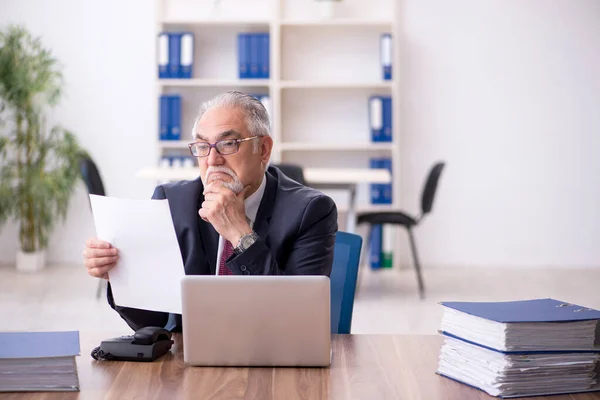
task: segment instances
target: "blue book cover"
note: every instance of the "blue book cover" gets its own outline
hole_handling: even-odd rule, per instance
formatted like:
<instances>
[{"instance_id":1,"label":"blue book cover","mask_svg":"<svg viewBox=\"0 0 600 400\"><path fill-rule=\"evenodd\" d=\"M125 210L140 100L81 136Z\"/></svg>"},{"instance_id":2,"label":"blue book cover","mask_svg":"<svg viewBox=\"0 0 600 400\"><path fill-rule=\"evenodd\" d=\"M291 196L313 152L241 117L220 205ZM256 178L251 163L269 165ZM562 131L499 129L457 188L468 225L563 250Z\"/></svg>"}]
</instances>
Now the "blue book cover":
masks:
<instances>
[{"instance_id":1,"label":"blue book cover","mask_svg":"<svg viewBox=\"0 0 600 400\"><path fill-rule=\"evenodd\" d=\"M180 78L181 49L181 33L169 33L169 71L168 78Z\"/></svg>"},{"instance_id":2,"label":"blue book cover","mask_svg":"<svg viewBox=\"0 0 600 400\"><path fill-rule=\"evenodd\" d=\"M191 32L185 32L181 34L180 41L180 59L179 78L188 79L192 78L193 73L194 55L194 34Z\"/></svg>"},{"instance_id":3,"label":"blue book cover","mask_svg":"<svg viewBox=\"0 0 600 400\"><path fill-rule=\"evenodd\" d=\"M368 115L369 119L369 126L371 137L371 142L382 142L384 139L383 135L384 121L384 108L383 103L382 96L374 96L369 97L368 103L369 109Z\"/></svg>"},{"instance_id":4,"label":"blue book cover","mask_svg":"<svg viewBox=\"0 0 600 400\"><path fill-rule=\"evenodd\" d=\"M180 140L181 136L181 95L170 95L169 98L170 105L169 110L170 132L169 130L168 140Z\"/></svg>"},{"instance_id":5,"label":"blue book cover","mask_svg":"<svg viewBox=\"0 0 600 400\"><path fill-rule=\"evenodd\" d=\"M66 357L80 355L79 331L68 331L60 332L0 332L0 359L29 358Z\"/></svg>"},{"instance_id":6,"label":"blue book cover","mask_svg":"<svg viewBox=\"0 0 600 400\"><path fill-rule=\"evenodd\" d=\"M371 204L382 204L383 198L382 184L372 183L370 186L370 198ZM377 158L371 158L369 163L370 168L375 169L382 168L382 164L381 159Z\"/></svg>"},{"instance_id":7,"label":"blue book cover","mask_svg":"<svg viewBox=\"0 0 600 400\"><path fill-rule=\"evenodd\" d=\"M441 305L475 316L497 322L506 323L531 322L567 322L591 320L600 320L600 311L577 305L549 298L542 299L502 302L442 302Z\"/></svg>"},{"instance_id":8,"label":"blue book cover","mask_svg":"<svg viewBox=\"0 0 600 400\"><path fill-rule=\"evenodd\" d=\"M392 100L390 96L381 96L382 103L383 115L383 124L381 140L379 141L388 142L392 142Z\"/></svg>"},{"instance_id":9,"label":"blue book cover","mask_svg":"<svg viewBox=\"0 0 600 400\"><path fill-rule=\"evenodd\" d=\"M158 73L160 79L169 78L169 36L166 32L161 32L158 36L158 45L157 49L158 63Z\"/></svg>"},{"instance_id":10,"label":"blue book cover","mask_svg":"<svg viewBox=\"0 0 600 400\"><path fill-rule=\"evenodd\" d=\"M385 184L381 184L381 204L392 204L392 183ZM385 157L380 160L380 167L388 170L392 175L392 161L391 157Z\"/></svg>"},{"instance_id":11,"label":"blue book cover","mask_svg":"<svg viewBox=\"0 0 600 400\"><path fill-rule=\"evenodd\" d=\"M161 95L159 101L159 140L168 140L170 132L169 120L170 110L170 101L168 95Z\"/></svg>"},{"instance_id":12,"label":"blue book cover","mask_svg":"<svg viewBox=\"0 0 600 400\"><path fill-rule=\"evenodd\" d=\"M382 70L382 76L383 80L392 80L392 37L390 33L386 33L381 35L380 40L380 59Z\"/></svg>"},{"instance_id":13,"label":"blue book cover","mask_svg":"<svg viewBox=\"0 0 600 400\"><path fill-rule=\"evenodd\" d=\"M259 63L259 56L260 38L258 33L248 33L249 49L249 71L248 78L260 78Z\"/></svg>"},{"instance_id":14,"label":"blue book cover","mask_svg":"<svg viewBox=\"0 0 600 400\"><path fill-rule=\"evenodd\" d=\"M248 34L244 33L239 33L237 38L238 40L238 73L240 79L244 79L248 78L249 64L248 55L249 51L248 46Z\"/></svg>"},{"instance_id":15,"label":"blue book cover","mask_svg":"<svg viewBox=\"0 0 600 400\"><path fill-rule=\"evenodd\" d=\"M370 243L370 250L369 248L370 256L370 265L372 269L380 269L382 266L382 258L381 260L383 241L383 225L373 225L371 232Z\"/></svg>"},{"instance_id":16,"label":"blue book cover","mask_svg":"<svg viewBox=\"0 0 600 400\"><path fill-rule=\"evenodd\" d=\"M268 79L270 74L270 38L269 33L262 33L258 35L260 40L259 53L259 67L260 71L259 76L264 79Z\"/></svg>"}]
</instances>

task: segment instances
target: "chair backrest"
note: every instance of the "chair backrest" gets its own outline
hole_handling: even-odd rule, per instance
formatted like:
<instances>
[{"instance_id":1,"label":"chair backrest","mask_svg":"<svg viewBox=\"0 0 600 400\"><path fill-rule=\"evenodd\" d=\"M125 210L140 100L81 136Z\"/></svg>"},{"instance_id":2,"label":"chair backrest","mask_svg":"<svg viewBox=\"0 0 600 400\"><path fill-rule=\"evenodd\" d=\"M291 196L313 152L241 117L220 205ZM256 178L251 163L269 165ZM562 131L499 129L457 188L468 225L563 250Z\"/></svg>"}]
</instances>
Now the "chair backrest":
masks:
<instances>
[{"instance_id":1,"label":"chair backrest","mask_svg":"<svg viewBox=\"0 0 600 400\"><path fill-rule=\"evenodd\" d=\"M337 231L333 265L330 277L331 291L331 333L340 334L349 334L351 327L354 300L356 288L362 241L362 237L355 234Z\"/></svg>"},{"instance_id":2,"label":"chair backrest","mask_svg":"<svg viewBox=\"0 0 600 400\"><path fill-rule=\"evenodd\" d=\"M93 161L89 156L82 156L80 163L80 170L83 180L86 185L89 194L105 196L105 191L101 177L97 167Z\"/></svg>"},{"instance_id":3,"label":"chair backrest","mask_svg":"<svg viewBox=\"0 0 600 400\"><path fill-rule=\"evenodd\" d=\"M294 164L271 164L276 167L285 175L291 179L303 185L307 185L304 177L303 169L301 166Z\"/></svg>"},{"instance_id":4,"label":"chair backrest","mask_svg":"<svg viewBox=\"0 0 600 400\"><path fill-rule=\"evenodd\" d=\"M427 179L424 186L421 199L421 206L422 216L430 212L431 212L438 183L440 176L445 165L445 162L438 162L432 167L430 171Z\"/></svg>"}]
</instances>

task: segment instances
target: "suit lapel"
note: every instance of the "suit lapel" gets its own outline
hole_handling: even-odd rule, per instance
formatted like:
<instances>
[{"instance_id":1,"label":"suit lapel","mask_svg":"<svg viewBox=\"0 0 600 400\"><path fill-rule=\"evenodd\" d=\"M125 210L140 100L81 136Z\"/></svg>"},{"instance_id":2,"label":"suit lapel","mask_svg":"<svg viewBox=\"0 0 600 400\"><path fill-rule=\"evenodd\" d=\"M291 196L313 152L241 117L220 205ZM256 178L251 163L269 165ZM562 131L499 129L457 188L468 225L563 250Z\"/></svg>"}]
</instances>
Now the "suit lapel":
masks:
<instances>
[{"instance_id":1,"label":"suit lapel","mask_svg":"<svg viewBox=\"0 0 600 400\"><path fill-rule=\"evenodd\" d=\"M198 225L202 247L212 275L216 275L216 260L218 245L219 235L213 227L212 225L202 220L198 213L204 200L203 191L203 186L201 185L200 193L198 197L198 201L196 211L196 216L198 221Z\"/></svg>"},{"instance_id":2,"label":"suit lapel","mask_svg":"<svg viewBox=\"0 0 600 400\"><path fill-rule=\"evenodd\" d=\"M265 238L268 231L269 224L276 199L277 187L277 179L268 172L265 175L267 180L264 194L258 209L256 220L253 225L253 229L261 238Z\"/></svg>"}]
</instances>

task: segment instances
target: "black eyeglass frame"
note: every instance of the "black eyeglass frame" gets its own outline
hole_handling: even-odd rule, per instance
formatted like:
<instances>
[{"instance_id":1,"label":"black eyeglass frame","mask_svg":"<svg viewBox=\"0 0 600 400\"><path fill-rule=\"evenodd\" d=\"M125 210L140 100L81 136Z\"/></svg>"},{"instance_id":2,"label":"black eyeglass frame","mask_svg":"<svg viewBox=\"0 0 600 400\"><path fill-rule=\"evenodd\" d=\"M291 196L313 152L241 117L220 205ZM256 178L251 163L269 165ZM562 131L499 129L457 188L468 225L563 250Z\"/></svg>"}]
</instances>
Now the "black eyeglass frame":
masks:
<instances>
[{"instance_id":1,"label":"black eyeglass frame","mask_svg":"<svg viewBox=\"0 0 600 400\"><path fill-rule=\"evenodd\" d=\"M240 147L240 143L247 141L256 139L262 136L253 136L248 138L238 139L226 139L220 140L214 143L202 142L197 142L189 143L188 147L193 157L199 158L208 157L213 147L220 155L224 156L234 154L238 152ZM219 144L225 142L233 142L237 144L234 152L228 153L223 154L218 148ZM195 155L192 148L199 144L208 145L208 153L205 155Z\"/></svg>"}]
</instances>

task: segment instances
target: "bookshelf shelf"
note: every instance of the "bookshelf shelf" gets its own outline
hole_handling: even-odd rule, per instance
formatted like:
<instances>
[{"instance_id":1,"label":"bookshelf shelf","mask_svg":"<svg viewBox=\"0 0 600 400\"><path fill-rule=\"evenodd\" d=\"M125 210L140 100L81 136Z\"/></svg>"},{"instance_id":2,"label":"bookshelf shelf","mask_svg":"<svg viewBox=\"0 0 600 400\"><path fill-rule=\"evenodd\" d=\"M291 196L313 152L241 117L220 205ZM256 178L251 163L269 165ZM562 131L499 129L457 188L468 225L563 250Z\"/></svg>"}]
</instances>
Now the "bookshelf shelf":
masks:
<instances>
[{"instance_id":1,"label":"bookshelf shelf","mask_svg":"<svg viewBox=\"0 0 600 400\"><path fill-rule=\"evenodd\" d=\"M281 21L281 25L285 27L287 26L292 27L313 27L317 26L322 27L336 27L340 26L353 27L378 27L391 29L394 21L388 20L374 20L352 19L346 19L318 20L285 20Z\"/></svg>"},{"instance_id":2,"label":"bookshelf shelf","mask_svg":"<svg viewBox=\"0 0 600 400\"><path fill-rule=\"evenodd\" d=\"M395 145L391 143L374 143L370 142L362 143L338 143L316 142L288 142L279 144L281 151L337 151L341 152L348 151L386 151L390 152L394 150Z\"/></svg>"},{"instance_id":3,"label":"bookshelf shelf","mask_svg":"<svg viewBox=\"0 0 600 400\"><path fill-rule=\"evenodd\" d=\"M320 89L391 89L393 86L393 81L355 82L345 81L347 82L339 81L341 82L327 81L297 81L289 80L287 81L281 81L279 86L283 89L309 89L313 88Z\"/></svg>"},{"instance_id":4,"label":"bookshelf shelf","mask_svg":"<svg viewBox=\"0 0 600 400\"><path fill-rule=\"evenodd\" d=\"M219 88L232 87L267 87L271 84L270 80L260 79L230 79L232 80L224 79L159 79L159 87L215 87Z\"/></svg>"},{"instance_id":5,"label":"bookshelf shelf","mask_svg":"<svg viewBox=\"0 0 600 400\"><path fill-rule=\"evenodd\" d=\"M396 210L400 208L400 162L399 149L401 141L400 100L400 59L396 44L392 45L393 80L383 80L380 59L382 35L390 32L394 38L400 36L400 6L397 0L370 0L368 6L361 0L346 0L339 2L332 18L324 18L320 13L320 2L316 0L229 0L225 1L155 0L157 4L156 32L191 31L194 35L194 61L192 79L156 79L157 94L181 95L181 140L163 141L155 134L159 156L187 156L191 129L199 104L225 90L238 90L258 96L268 96L268 109L271 117L274 145L271 163L299 163L307 169L368 169L375 158L392 158L392 204L370 204L370 185L364 181L357 189L357 211L377 211ZM238 34L255 33L269 32L270 79L238 79ZM369 125L369 97L378 95L392 97L392 142L372 142ZM163 178L184 179L194 176L193 170L164 171ZM339 190L331 195L338 204L340 213L345 212L344 203Z\"/></svg>"}]
</instances>

